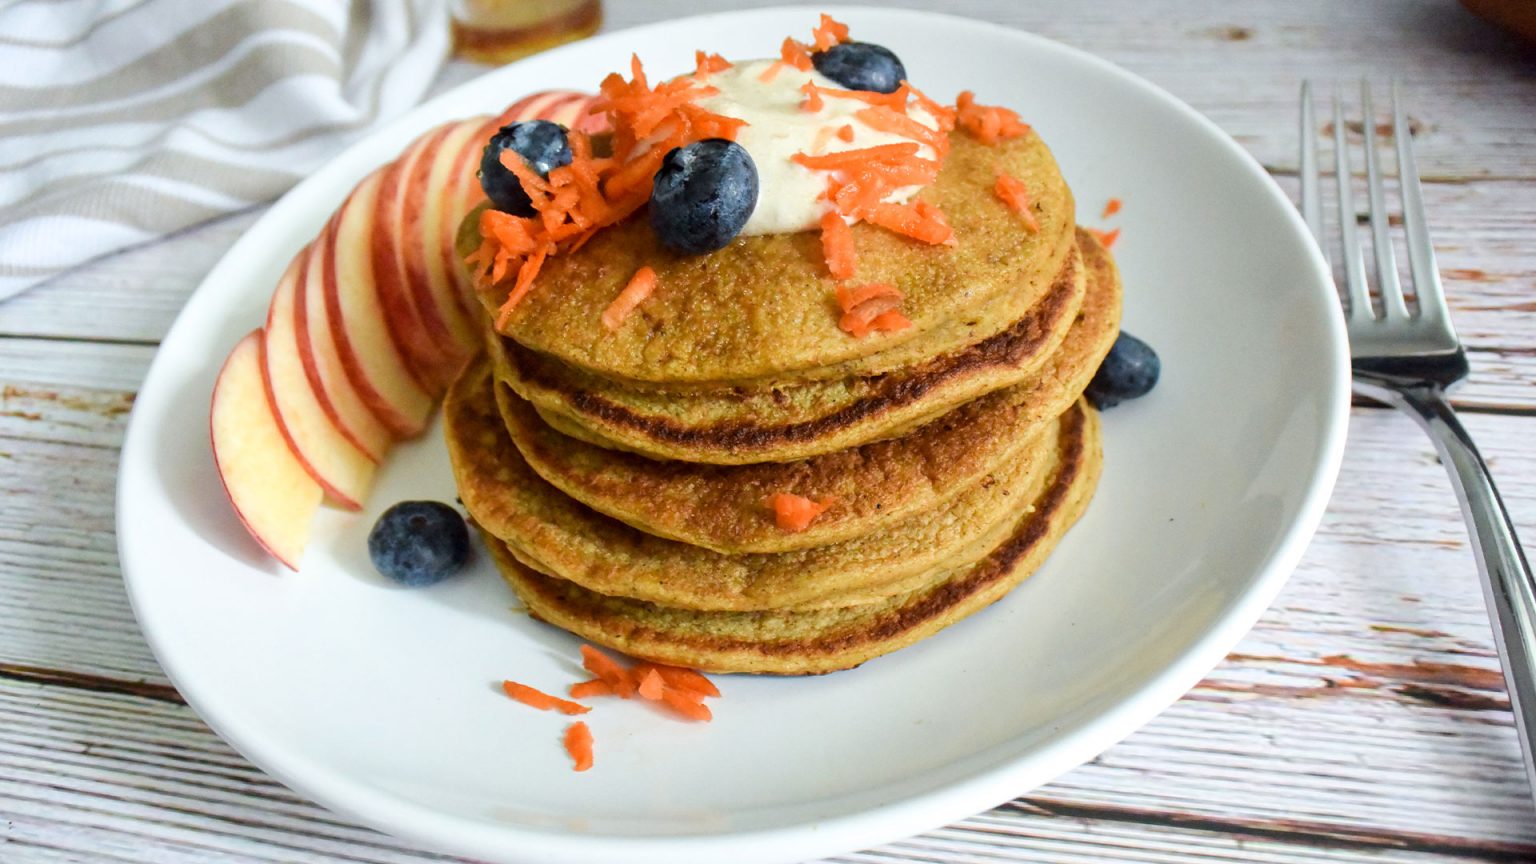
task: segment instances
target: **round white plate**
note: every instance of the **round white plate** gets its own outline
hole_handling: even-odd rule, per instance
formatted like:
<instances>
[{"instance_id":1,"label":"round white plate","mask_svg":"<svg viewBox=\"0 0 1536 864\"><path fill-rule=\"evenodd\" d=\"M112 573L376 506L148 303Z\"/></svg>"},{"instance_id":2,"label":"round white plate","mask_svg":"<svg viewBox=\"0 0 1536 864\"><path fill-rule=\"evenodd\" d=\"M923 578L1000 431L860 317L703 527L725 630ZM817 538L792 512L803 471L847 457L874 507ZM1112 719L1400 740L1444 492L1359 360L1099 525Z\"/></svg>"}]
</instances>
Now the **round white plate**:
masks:
<instances>
[{"instance_id":1,"label":"round white plate","mask_svg":"<svg viewBox=\"0 0 1536 864\"><path fill-rule=\"evenodd\" d=\"M966 89L1019 110L1055 150L1086 222L1124 229L1116 250L1126 281L1125 326L1160 350L1164 379L1151 396L1107 412L1104 477L1091 508L1039 573L1003 601L927 641L854 670L810 679L723 677L713 724L685 724L636 702L599 701L587 718L596 738L596 768L574 774L559 742L566 718L513 704L495 686L507 676L556 692L579 678L576 639L523 617L483 554L470 572L428 590L396 589L369 566L364 539L377 513L402 498L455 499L438 431L393 453L364 514L322 511L300 573L284 573L247 538L224 498L210 455L206 421L212 380L228 348L258 323L282 269L359 179L437 121L496 110L536 88L590 88L638 51L654 77L690 68L696 47L738 58L775 55L786 34L806 39L820 9L774 9L673 21L581 42L493 72L436 99L349 149L277 202L209 274L168 334L139 395L122 455L117 521L124 576L139 622L167 674L201 716L238 750L285 783L328 807L430 847L498 862L772 862L824 855L913 834L1004 802L1085 761L1137 728L1195 684L1246 632L1284 583L1319 520L1339 466L1347 414L1347 353L1330 279L1291 204L1257 164L1215 126L1156 87L1090 55L1035 36L956 17L847 7L833 10L859 38L892 47L921 88L941 99ZM1104 224L1095 217L1110 196L1124 199L1123 214Z\"/></svg>"}]
</instances>

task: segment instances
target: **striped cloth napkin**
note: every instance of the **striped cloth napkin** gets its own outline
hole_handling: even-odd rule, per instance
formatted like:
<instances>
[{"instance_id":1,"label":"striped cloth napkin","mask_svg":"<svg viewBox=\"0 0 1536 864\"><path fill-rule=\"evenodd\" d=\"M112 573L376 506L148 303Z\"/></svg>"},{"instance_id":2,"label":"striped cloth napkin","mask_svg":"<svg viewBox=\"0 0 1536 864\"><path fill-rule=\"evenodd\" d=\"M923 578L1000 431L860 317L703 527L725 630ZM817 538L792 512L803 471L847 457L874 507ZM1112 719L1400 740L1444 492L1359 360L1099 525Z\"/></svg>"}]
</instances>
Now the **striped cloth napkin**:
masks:
<instances>
[{"instance_id":1,"label":"striped cloth napkin","mask_svg":"<svg viewBox=\"0 0 1536 864\"><path fill-rule=\"evenodd\" d=\"M443 0L18 0L0 3L0 301L83 262L270 200L364 132L419 102L447 57L447 12Z\"/></svg>"}]
</instances>

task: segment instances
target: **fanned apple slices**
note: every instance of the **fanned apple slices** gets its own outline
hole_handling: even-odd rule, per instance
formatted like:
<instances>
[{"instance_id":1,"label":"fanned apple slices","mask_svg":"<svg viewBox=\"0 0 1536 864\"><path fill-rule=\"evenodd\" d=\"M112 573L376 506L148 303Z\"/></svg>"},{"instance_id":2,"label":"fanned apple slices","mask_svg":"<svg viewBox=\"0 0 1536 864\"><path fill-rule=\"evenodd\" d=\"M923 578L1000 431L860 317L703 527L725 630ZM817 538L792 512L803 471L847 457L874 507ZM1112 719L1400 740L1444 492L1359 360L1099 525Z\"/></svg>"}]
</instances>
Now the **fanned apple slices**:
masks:
<instances>
[{"instance_id":1,"label":"fanned apple slices","mask_svg":"<svg viewBox=\"0 0 1536 864\"><path fill-rule=\"evenodd\" d=\"M372 172L346 197L316 238L294 256L275 289L264 326L244 337L232 351L215 383L210 420L213 451L224 488L241 522L263 548L291 569L298 569L313 514L323 499L348 510L361 510L378 465L394 441L419 436L449 383L478 349L478 303L453 247L459 221L483 196L476 174L486 140L503 124L545 118L582 131L600 131L604 118L589 113L594 97L572 91L543 91L521 99L496 118L483 116L447 123L422 134L396 159Z\"/></svg>"}]
</instances>

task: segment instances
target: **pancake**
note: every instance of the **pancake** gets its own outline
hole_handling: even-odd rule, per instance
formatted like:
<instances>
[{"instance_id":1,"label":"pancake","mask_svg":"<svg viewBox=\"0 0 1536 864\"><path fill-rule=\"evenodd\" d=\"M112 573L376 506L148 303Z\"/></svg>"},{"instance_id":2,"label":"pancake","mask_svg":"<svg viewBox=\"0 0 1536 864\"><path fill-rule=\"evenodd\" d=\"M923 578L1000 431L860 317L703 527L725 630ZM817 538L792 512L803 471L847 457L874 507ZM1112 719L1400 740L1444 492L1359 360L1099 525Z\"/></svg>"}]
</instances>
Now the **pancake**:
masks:
<instances>
[{"instance_id":1,"label":"pancake","mask_svg":"<svg viewBox=\"0 0 1536 864\"><path fill-rule=\"evenodd\" d=\"M667 605L706 610L808 608L869 602L932 579L937 570L971 564L1002 540L1017 517L1041 491L1067 446L1059 430L1068 423L1048 424L1015 457L969 486L947 505L902 519L875 532L830 545L782 553L730 555L650 535L582 506L539 478L509 439L498 412L489 375L481 367L460 378L445 402L446 437L460 496L471 516L483 529L507 542L522 559L539 569L601 593L627 596Z\"/></svg>"},{"instance_id":2,"label":"pancake","mask_svg":"<svg viewBox=\"0 0 1536 864\"><path fill-rule=\"evenodd\" d=\"M1095 487L1102 461L1096 412L1081 404L1067 413L1063 439L1072 442L1032 512L1019 518L1010 533L977 563L935 583L870 604L812 611L698 612L596 593L570 582L546 576L520 562L503 543L490 535L484 539L505 579L535 617L586 639L638 658L715 672L742 672L792 675L825 673L851 667L919 641L998 600L1035 571L1086 507Z\"/></svg>"},{"instance_id":3,"label":"pancake","mask_svg":"<svg viewBox=\"0 0 1536 864\"><path fill-rule=\"evenodd\" d=\"M1117 332L1120 306L1120 280L1111 258L1094 237L1079 230L1071 278L1059 278L1051 295L1008 331L960 351L894 373L829 382L815 381L758 392L729 391L711 394L663 394L626 390L553 364L505 339L491 338L489 349L499 376L536 407L545 422L566 435L606 447L636 452L654 459L724 464L742 464L803 459L902 435L964 403L1004 387L1040 379L1078 319L1093 321L1096 335L1107 338L1100 351L1069 354L1096 367ZM1082 371L1057 365L1056 372Z\"/></svg>"},{"instance_id":4,"label":"pancake","mask_svg":"<svg viewBox=\"0 0 1536 864\"><path fill-rule=\"evenodd\" d=\"M492 338L489 347L499 377L535 406L549 424L567 434L605 446L629 450L658 459L727 464L797 460L900 435L961 404L1024 378L1060 344L1081 304L1087 284L1075 253L1045 299L1011 328L976 345L886 374L827 380L808 380L763 390L740 389L675 393L627 388L560 365L505 338Z\"/></svg>"},{"instance_id":5,"label":"pancake","mask_svg":"<svg viewBox=\"0 0 1536 864\"><path fill-rule=\"evenodd\" d=\"M654 535L726 553L780 552L830 544L874 531L882 525L941 506L1013 455L1032 438L1018 418L1030 410L1009 389L972 402L905 436L795 462L728 466L653 460L636 454L604 448L561 434L543 422L533 407L499 383L496 396L512 440L531 468L564 493L602 513ZM762 504L772 495L786 490L817 500L832 498L838 503L800 533L778 529L771 510Z\"/></svg>"},{"instance_id":6,"label":"pancake","mask_svg":"<svg viewBox=\"0 0 1536 864\"><path fill-rule=\"evenodd\" d=\"M581 250L545 261L534 290L515 308L502 330L506 336L550 362L628 387L657 382L672 392L694 385L768 387L815 378L836 379L891 370L958 349L1003 331L1046 295L1072 248L1073 200L1048 149L1036 134L987 147L965 134L953 134L951 151L937 180L919 196L940 205L954 229L957 246L929 246L863 223L853 226L861 282L891 282L905 294L902 308L914 324L908 330L853 339L837 327L834 284L827 271L818 231L745 237L705 256L681 255L662 246L643 214L599 233ZM601 314L639 266L653 267L659 288L615 333L600 324ZM1031 191L1039 232L1029 233L992 191L999 167L1022 179ZM481 297L492 311L506 298L503 286Z\"/></svg>"},{"instance_id":7,"label":"pancake","mask_svg":"<svg viewBox=\"0 0 1536 864\"><path fill-rule=\"evenodd\" d=\"M599 446L565 435L543 422L527 403L501 387L497 395L510 435L529 465L545 480L590 507L648 533L727 553L784 551L832 543L875 530L876 526L946 503L964 487L1011 456L1026 439L1018 430L1055 419L1081 394L1118 332L1118 280L1108 254L1090 236L1084 245L1091 292L1063 343L1031 379L972 401L903 436L794 462L726 466L656 460ZM760 502L779 491L792 491L817 500L830 495L839 503L800 533L782 532Z\"/></svg>"}]
</instances>

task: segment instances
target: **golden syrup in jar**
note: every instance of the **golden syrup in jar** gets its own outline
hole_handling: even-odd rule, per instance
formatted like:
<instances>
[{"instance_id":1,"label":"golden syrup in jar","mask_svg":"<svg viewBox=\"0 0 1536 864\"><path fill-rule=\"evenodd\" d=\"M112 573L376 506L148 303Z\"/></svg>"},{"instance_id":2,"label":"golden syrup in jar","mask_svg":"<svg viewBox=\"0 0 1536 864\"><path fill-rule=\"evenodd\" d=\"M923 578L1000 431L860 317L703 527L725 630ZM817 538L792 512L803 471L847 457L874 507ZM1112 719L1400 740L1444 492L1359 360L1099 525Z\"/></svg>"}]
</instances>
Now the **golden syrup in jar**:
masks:
<instances>
[{"instance_id":1,"label":"golden syrup in jar","mask_svg":"<svg viewBox=\"0 0 1536 864\"><path fill-rule=\"evenodd\" d=\"M451 4L451 27L455 55L463 59L486 64L502 64L593 34L602 22L601 0L454 0Z\"/></svg>"}]
</instances>

